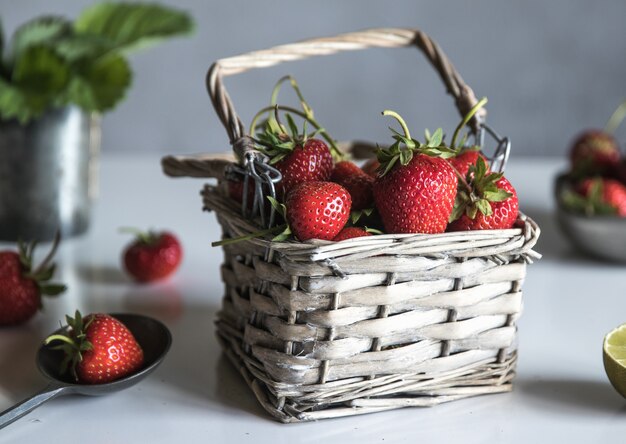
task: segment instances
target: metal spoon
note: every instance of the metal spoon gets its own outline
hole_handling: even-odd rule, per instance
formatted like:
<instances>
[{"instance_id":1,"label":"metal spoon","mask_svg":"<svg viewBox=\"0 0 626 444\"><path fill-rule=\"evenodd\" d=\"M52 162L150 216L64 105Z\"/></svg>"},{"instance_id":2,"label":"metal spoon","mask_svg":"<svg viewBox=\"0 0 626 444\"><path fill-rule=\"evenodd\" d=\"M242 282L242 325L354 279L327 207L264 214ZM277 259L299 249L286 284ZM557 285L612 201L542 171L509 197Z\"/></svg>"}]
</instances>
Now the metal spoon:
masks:
<instances>
[{"instance_id":1,"label":"metal spoon","mask_svg":"<svg viewBox=\"0 0 626 444\"><path fill-rule=\"evenodd\" d=\"M63 353L44 344L38 350L36 360L39 370L50 382L42 391L6 410L0 414L0 429L19 419L44 403L58 396L73 394L96 396L103 395L125 389L139 382L157 368L169 350L172 341L170 332L165 325L154 319L145 316L133 314L110 314L128 327L144 351L144 367L140 371L129 376L109 383L92 385L74 383L71 378L60 374L60 364L63 357ZM68 327L64 327L54 333L62 333Z\"/></svg>"}]
</instances>

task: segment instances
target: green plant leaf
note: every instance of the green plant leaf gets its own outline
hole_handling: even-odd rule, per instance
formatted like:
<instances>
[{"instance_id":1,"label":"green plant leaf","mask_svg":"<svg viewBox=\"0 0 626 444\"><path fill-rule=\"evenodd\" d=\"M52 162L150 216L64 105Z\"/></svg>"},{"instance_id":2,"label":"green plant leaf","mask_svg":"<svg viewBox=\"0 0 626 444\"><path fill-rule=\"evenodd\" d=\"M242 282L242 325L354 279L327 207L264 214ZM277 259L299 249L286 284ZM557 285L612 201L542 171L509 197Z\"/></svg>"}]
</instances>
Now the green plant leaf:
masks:
<instances>
[{"instance_id":1,"label":"green plant leaf","mask_svg":"<svg viewBox=\"0 0 626 444\"><path fill-rule=\"evenodd\" d=\"M14 84L27 92L49 96L56 95L66 87L68 83L70 75L70 69L67 63L57 54L50 48L43 46L30 46L18 55L15 62L12 78Z\"/></svg>"},{"instance_id":2,"label":"green plant leaf","mask_svg":"<svg viewBox=\"0 0 626 444\"><path fill-rule=\"evenodd\" d=\"M104 111L112 108L123 98L126 91L131 82L132 74L126 61L122 56L115 54L110 54L95 62L85 64L83 69L71 82L68 89L67 101L75 103L87 111Z\"/></svg>"},{"instance_id":3,"label":"green plant leaf","mask_svg":"<svg viewBox=\"0 0 626 444\"><path fill-rule=\"evenodd\" d=\"M55 45L57 52L67 60L71 62L75 62L82 59L87 59L94 60L113 50L114 46L109 40L103 37L95 35L82 35L71 35L60 38Z\"/></svg>"},{"instance_id":4,"label":"green plant leaf","mask_svg":"<svg viewBox=\"0 0 626 444\"><path fill-rule=\"evenodd\" d=\"M71 22L62 17L56 16L45 16L30 21L19 27L15 32L12 39L12 58L19 58L20 54L27 49L33 46L48 45L52 46L55 40L64 36L71 35L72 31L72 26Z\"/></svg>"},{"instance_id":5,"label":"green plant leaf","mask_svg":"<svg viewBox=\"0 0 626 444\"><path fill-rule=\"evenodd\" d=\"M13 85L0 78L0 119L5 120L16 119L23 123L27 121L35 114L29 105L24 93Z\"/></svg>"},{"instance_id":6,"label":"green plant leaf","mask_svg":"<svg viewBox=\"0 0 626 444\"><path fill-rule=\"evenodd\" d=\"M191 17L183 11L154 4L136 3L125 3L107 2L97 4L84 11L74 23L74 28L77 33L96 35L104 37L111 41L116 48L123 50L133 49L168 37L185 34L191 32L193 28L193 23Z\"/></svg>"}]
</instances>

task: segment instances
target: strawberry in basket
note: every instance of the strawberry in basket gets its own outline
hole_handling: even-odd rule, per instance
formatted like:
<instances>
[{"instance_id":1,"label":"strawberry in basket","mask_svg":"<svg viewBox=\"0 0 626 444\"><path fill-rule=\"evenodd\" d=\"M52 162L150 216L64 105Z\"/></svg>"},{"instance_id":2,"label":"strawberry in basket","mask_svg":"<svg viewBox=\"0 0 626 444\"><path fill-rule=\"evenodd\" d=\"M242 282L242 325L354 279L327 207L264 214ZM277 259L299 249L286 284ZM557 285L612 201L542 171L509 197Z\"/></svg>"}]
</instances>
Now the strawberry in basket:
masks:
<instances>
[{"instance_id":1,"label":"strawberry in basket","mask_svg":"<svg viewBox=\"0 0 626 444\"><path fill-rule=\"evenodd\" d=\"M379 150L378 159L381 164L378 177L375 181L373 191L375 203L387 233L444 233L454 205L458 181L456 172L444 157L452 157L456 152L442 144L443 134L441 129L437 130L426 144L421 144L412 138L404 120L396 112L386 110L383 114L397 118L405 134L393 130L395 143L388 148Z\"/></svg>"},{"instance_id":2,"label":"strawberry in basket","mask_svg":"<svg viewBox=\"0 0 626 444\"><path fill-rule=\"evenodd\" d=\"M331 176L331 181L338 183L348 190L352 199L352 210L361 210L373 208L373 196L372 192L374 179L355 164L349 161L341 161L336 164Z\"/></svg>"},{"instance_id":3,"label":"strawberry in basket","mask_svg":"<svg viewBox=\"0 0 626 444\"><path fill-rule=\"evenodd\" d=\"M270 106L261 110L254 118L251 127L251 133L255 131L257 119L264 113L269 113L262 132L257 133L257 141L260 150L269 157L270 163L282 174L282 178L277 188L277 195L281 199L298 184L311 181L328 181L333 171L333 154L340 159L341 154L331 138L320 126L314 118L312 109L304 99L296 82L291 76L285 76L279 80L273 91ZM298 96L303 111L287 107L280 106L276 103L281 86L285 81L289 81L292 87ZM299 130L293 119L292 114L300 116L304 119L303 129ZM278 111L285 111L286 126L280 121ZM307 123L312 124L316 130L311 134L307 134ZM329 142L330 146L324 141L315 137L318 133Z\"/></svg>"},{"instance_id":4,"label":"strawberry in basket","mask_svg":"<svg viewBox=\"0 0 626 444\"><path fill-rule=\"evenodd\" d=\"M478 156L475 164L469 167L466 180L460 180L458 193L456 197L454 209L450 217L451 222L447 231L481 230L490 229L507 229L512 227L517 219L519 206L516 191L509 181L500 173L490 173L482 156Z\"/></svg>"}]
</instances>

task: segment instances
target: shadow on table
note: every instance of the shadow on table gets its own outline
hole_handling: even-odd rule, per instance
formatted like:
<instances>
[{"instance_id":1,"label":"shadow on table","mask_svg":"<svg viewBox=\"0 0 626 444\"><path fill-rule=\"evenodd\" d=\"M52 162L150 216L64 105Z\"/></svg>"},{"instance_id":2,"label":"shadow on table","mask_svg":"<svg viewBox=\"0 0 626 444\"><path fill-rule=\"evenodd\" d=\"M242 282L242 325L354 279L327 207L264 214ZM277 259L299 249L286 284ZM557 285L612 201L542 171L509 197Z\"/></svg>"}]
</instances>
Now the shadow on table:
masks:
<instances>
[{"instance_id":1,"label":"shadow on table","mask_svg":"<svg viewBox=\"0 0 626 444\"><path fill-rule=\"evenodd\" d=\"M185 392L185 401L208 410L217 408L236 409L259 416L267 417L244 380L223 354L216 338L214 322L220 306L214 305L185 305L181 316L175 319L159 316L154 306L150 308L145 299L135 299L134 304L136 308L142 307L141 311L161 318L170 328L173 338L172 348L159 373L163 382Z\"/></svg>"},{"instance_id":2,"label":"shadow on table","mask_svg":"<svg viewBox=\"0 0 626 444\"><path fill-rule=\"evenodd\" d=\"M110 285L123 284L128 284L132 280L127 276L125 275L122 270L118 267L104 265L90 265L82 264L77 267L77 273L84 282L92 284L106 284Z\"/></svg>"},{"instance_id":3,"label":"shadow on table","mask_svg":"<svg viewBox=\"0 0 626 444\"><path fill-rule=\"evenodd\" d=\"M581 379L560 379L553 378L537 380L517 380L517 390L525 396L529 397L539 405L547 409L573 410L583 414L598 413L626 413L626 402L613 388L608 381L604 382Z\"/></svg>"}]
</instances>

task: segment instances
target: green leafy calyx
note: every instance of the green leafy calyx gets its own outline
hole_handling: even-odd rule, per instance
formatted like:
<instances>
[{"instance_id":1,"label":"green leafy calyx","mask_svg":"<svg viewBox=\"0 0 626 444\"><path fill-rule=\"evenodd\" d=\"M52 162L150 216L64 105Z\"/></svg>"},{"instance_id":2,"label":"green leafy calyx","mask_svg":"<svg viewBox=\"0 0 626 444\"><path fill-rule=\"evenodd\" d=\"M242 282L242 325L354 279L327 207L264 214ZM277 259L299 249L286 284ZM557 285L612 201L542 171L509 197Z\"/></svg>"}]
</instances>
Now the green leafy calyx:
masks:
<instances>
[{"instance_id":1,"label":"green leafy calyx","mask_svg":"<svg viewBox=\"0 0 626 444\"><path fill-rule=\"evenodd\" d=\"M454 207L449 219L450 222L459 219L464 213L471 219L475 219L479 211L486 216L491 216L493 212L490 202L501 202L506 200L512 196L512 193L506 191L497 186L497 182L503 177L503 173L494 173L488 171L487 165L481 156L479 156L475 165L470 166L467 176L467 181L459 181L459 187L455 201Z\"/></svg>"},{"instance_id":2,"label":"green leafy calyx","mask_svg":"<svg viewBox=\"0 0 626 444\"><path fill-rule=\"evenodd\" d=\"M335 161L342 161L345 156L339 149L335 141L328 133L315 119L313 110L304 97L295 79L291 76L284 76L278 81L273 90L269 106L260 110L253 118L249 133L256 136L260 150L270 157L270 163L275 164L290 154L296 147L301 146L309 139L315 137L319 134L328 144L332 156ZM302 110L278 105L278 97L282 86L285 82L289 83L297 96ZM264 114L268 114L268 118L263 121L262 130L257 132L257 122ZM296 115L303 119L303 128L299 130L292 116ZM279 111L285 112L286 125L282 124L279 117ZM311 133L307 133L307 124L310 124L314 129Z\"/></svg>"},{"instance_id":3,"label":"green leafy calyx","mask_svg":"<svg viewBox=\"0 0 626 444\"><path fill-rule=\"evenodd\" d=\"M561 200L563 204L567 209L576 213L584 214L588 216L605 215L613 215L617 214L617 209L613 206L606 202L603 195L604 191L603 181L599 177L591 180L589 189L585 196L570 189L564 189L561 195Z\"/></svg>"},{"instance_id":4,"label":"green leafy calyx","mask_svg":"<svg viewBox=\"0 0 626 444\"><path fill-rule=\"evenodd\" d=\"M94 317L90 315L86 321L77 309L73 318L66 314L67 329L67 333L54 334L46 338L44 342L46 344L53 342L60 342L51 349L63 351L65 356L61 364L60 373L65 374L69 369L74 379L78 381L77 368L78 364L82 361L84 352L93 349L93 344L87 340L87 336L86 332Z\"/></svg>"},{"instance_id":5,"label":"green leafy calyx","mask_svg":"<svg viewBox=\"0 0 626 444\"><path fill-rule=\"evenodd\" d=\"M457 153L448 147L443 142L443 132L441 128L438 129L432 134L426 130L426 143L422 144L417 140L412 138L408 127L403 119L398 113L386 109L382 114L386 116L390 116L396 119L404 132L401 133L391 127L389 128L393 134L394 143L386 149L379 148L377 152L377 157L380 164L379 170L379 175L383 176L389 172L398 162L404 166L408 165L416 153L423 154L433 157L451 158Z\"/></svg>"},{"instance_id":6,"label":"green leafy calyx","mask_svg":"<svg viewBox=\"0 0 626 444\"><path fill-rule=\"evenodd\" d=\"M51 262L60 241L60 234L57 232L50 251L41 263L35 267L33 264L33 256L37 243L33 241L27 244L22 241L18 242L18 252L21 263L24 269L24 277L31 279L36 283L41 294L49 296L55 296L60 294L65 291L67 287L61 284L50 282L53 277L56 270L56 265Z\"/></svg>"}]
</instances>

